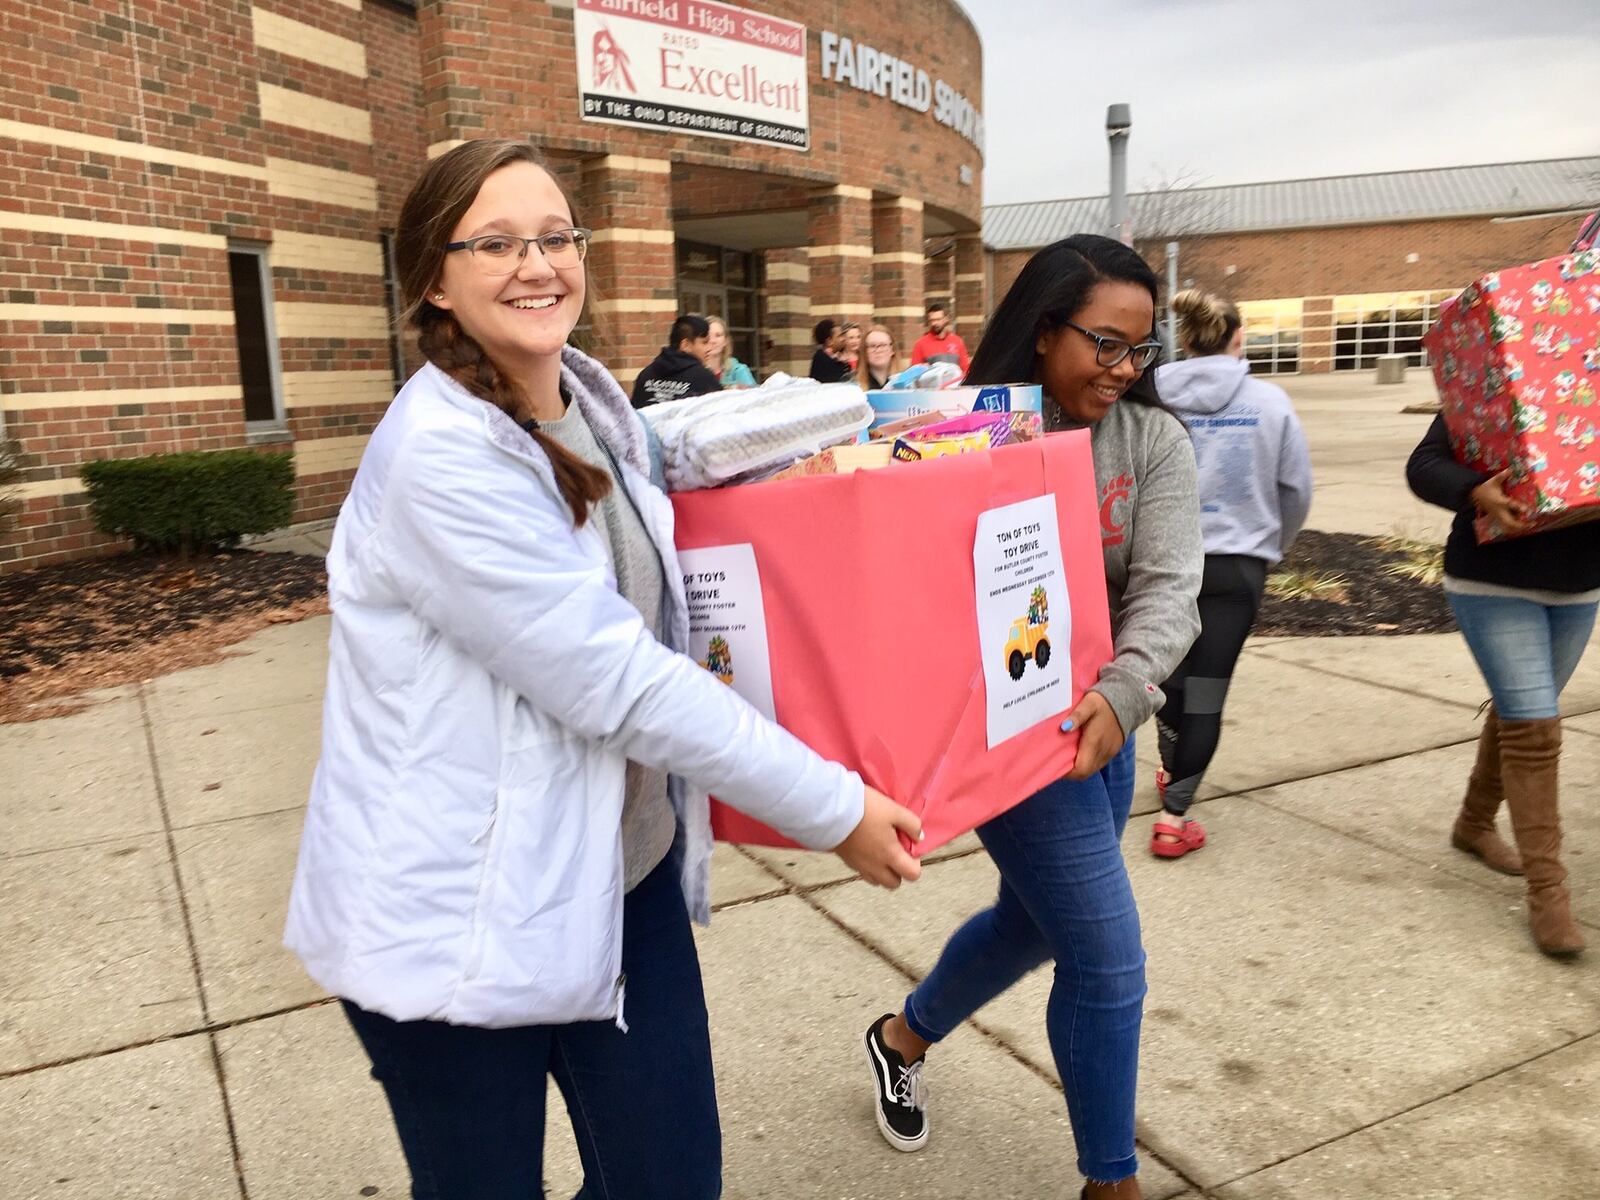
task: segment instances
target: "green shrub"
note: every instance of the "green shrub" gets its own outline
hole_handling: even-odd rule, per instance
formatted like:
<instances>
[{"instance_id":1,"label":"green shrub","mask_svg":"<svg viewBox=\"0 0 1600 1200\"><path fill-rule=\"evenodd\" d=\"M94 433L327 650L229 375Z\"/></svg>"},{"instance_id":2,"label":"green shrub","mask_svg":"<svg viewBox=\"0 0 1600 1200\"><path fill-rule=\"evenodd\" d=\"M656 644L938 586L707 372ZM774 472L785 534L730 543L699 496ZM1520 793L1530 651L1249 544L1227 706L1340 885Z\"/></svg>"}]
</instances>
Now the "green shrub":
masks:
<instances>
[{"instance_id":1,"label":"green shrub","mask_svg":"<svg viewBox=\"0 0 1600 1200\"><path fill-rule=\"evenodd\" d=\"M264 533L288 525L293 511L293 454L260 454L245 449L209 452L192 452L86 462L80 467L94 520L101 532L132 538L141 549L188 552L236 545L244 534Z\"/></svg>"}]
</instances>

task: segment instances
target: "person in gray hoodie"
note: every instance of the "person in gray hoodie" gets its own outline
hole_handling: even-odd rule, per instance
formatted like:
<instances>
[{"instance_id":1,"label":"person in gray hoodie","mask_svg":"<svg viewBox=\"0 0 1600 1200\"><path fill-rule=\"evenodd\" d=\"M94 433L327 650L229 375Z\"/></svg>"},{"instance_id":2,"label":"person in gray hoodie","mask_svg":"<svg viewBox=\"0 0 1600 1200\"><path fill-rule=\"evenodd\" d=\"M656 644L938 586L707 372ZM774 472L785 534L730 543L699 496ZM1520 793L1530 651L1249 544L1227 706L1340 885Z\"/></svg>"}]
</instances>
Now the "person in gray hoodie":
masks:
<instances>
[{"instance_id":1,"label":"person in gray hoodie","mask_svg":"<svg viewBox=\"0 0 1600 1200\"><path fill-rule=\"evenodd\" d=\"M1161 396L1187 426L1197 458L1205 566L1199 601L1201 633L1177 673L1164 684L1166 704L1156 716L1161 765L1156 780L1163 807L1153 826L1150 850L1157 857L1178 858L1206 844L1205 829L1186 815L1219 743L1223 705L1236 662L1258 613L1269 568L1281 560L1306 520L1312 499L1312 471L1305 437L1286 392L1252 375L1243 354L1244 332L1238 310L1230 303L1192 288L1173 297L1173 308L1179 319L1179 342L1190 357L1158 368L1157 381Z\"/></svg>"},{"instance_id":2,"label":"person in gray hoodie","mask_svg":"<svg viewBox=\"0 0 1600 1200\"><path fill-rule=\"evenodd\" d=\"M1129 814L1134 783L1133 732L1163 704L1159 683L1175 670L1200 628L1196 605L1202 562L1194 454L1182 423L1159 403L1148 372L1161 348L1153 338L1157 278L1136 252L1109 238L1080 234L1044 248L1030 260L996 310L967 375L968 383L1041 383L1047 429L1090 429L1114 655L1061 727L1079 734L1075 766L1061 779L977 829L1002 879L994 907L970 919L947 943L936 966L896 1012L880 1017L864 1034L879 1130L894 1148L913 1152L926 1144L929 1129L922 1075L926 1051L1027 973L1052 959L1058 965L1045 1017L1089 1200L1138 1200L1134 1124L1139 1038L1146 982L1138 916L1119 842Z\"/></svg>"}]
</instances>

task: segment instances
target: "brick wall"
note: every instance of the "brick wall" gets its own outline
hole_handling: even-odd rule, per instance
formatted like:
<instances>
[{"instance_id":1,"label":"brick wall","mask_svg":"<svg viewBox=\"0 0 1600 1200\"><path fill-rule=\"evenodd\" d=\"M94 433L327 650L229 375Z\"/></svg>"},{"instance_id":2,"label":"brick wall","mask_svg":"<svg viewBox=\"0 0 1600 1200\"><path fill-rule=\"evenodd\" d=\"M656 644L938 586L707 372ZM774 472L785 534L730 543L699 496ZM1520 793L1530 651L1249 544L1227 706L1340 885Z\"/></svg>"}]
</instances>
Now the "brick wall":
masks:
<instances>
[{"instance_id":1,"label":"brick wall","mask_svg":"<svg viewBox=\"0 0 1600 1200\"><path fill-rule=\"evenodd\" d=\"M394 389L378 241L424 153L415 111L418 67L413 17L384 5L295 0L199 5L171 0L99 0L67 6L44 0L15 0L0 11L0 43L11 48L0 91L0 172L15 182L0 202L0 414L24 454L23 514L0 543L0 570L114 547L91 530L76 471L84 459L249 445L294 449L297 458L297 520L333 514L363 445ZM283 419L277 432L248 433L244 416L227 253L236 241L266 247L282 384Z\"/></svg>"},{"instance_id":2,"label":"brick wall","mask_svg":"<svg viewBox=\"0 0 1600 1200\"><path fill-rule=\"evenodd\" d=\"M940 0L889 0L866 9L818 11L801 0L770 0L751 7L808 25L810 151L584 122L579 112L572 9L535 0L445 0L418 13L426 141L436 152L466 137L531 136L559 163L581 162L584 220L597 229L621 221L593 248L591 277L601 303L594 315L596 344L625 386L655 353L676 298L673 241L639 241L640 234L670 231L674 221L734 214L788 214L792 241L734 247L770 250L792 268L787 250L817 246L847 248L808 263L813 314L905 324L905 309L921 306L923 297L904 298L905 283L921 273L908 270L898 284L875 282L877 254L906 254L899 231L884 227L885 246L874 244L873 205L911 197L946 231L976 232L981 208L981 189L961 182L962 167L981 179L981 153L969 142L925 113L820 77L820 34L825 28L913 62L980 103L982 62L977 32L957 7ZM589 165L603 158L669 167L670 174L613 201L594 182L597 169L624 181L626 175ZM773 326L763 334L786 344L770 365L791 364L792 313ZM848 213L840 213L839 187L849 189ZM779 291L785 306L798 298ZM838 230L819 243L817 233Z\"/></svg>"},{"instance_id":3,"label":"brick wall","mask_svg":"<svg viewBox=\"0 0 1600 1200\"><path fill-rule=\"evenodd\" d=\"M810 306L840 304L900 321L919 302L920 263L891 262L920 232L873 214L906 197L926 206L917 213L944 232L976 230L982 195L959 181L963 168L981 177L981 152L930 116L819 77L819 20L812 6L785 0L759 6L810 25L810 152L584 123L578 114L571 0L440 0L410 9L381 0L80 0L14 0L0 7L8 70L0 79L0 299L0 419L24 452L23 509L13 531L0 537L0 571L114 547L91 532L77 474L85 458L256 445L296 452L298 521L333 515L395 384L380 242L425 157L469 136L533 136L599 232L591 257L593 341L626 384L655 351L676 302L673 221L694 216L793 210L800 230L784 262L782 337L810 324ZM893 0L822 24L915 63L980 101L981 50L975 29L947 0ZM284 414L276 430L246 428L227 251L241 242L267 251ZM807 227L837 229L833 245L851 247L810 267Z\"/></svg>"}]
</instances>

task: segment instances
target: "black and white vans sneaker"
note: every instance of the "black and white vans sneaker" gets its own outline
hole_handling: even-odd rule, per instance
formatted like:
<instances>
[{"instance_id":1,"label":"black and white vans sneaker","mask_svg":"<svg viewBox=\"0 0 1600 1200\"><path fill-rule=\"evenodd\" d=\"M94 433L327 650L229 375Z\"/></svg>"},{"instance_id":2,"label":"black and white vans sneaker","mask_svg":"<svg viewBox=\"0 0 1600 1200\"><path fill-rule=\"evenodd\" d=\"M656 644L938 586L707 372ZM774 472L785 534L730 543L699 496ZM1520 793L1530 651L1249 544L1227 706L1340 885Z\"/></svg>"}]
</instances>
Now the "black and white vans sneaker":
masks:
<instances>
[{"instance_id":1,"label":"black and white vans sneaker","mask_svg":"<svg viewBox=\"0 0 1600 1200\"><path fill-rule=\"evenodd\" d=\"M883 1039L882 1028L895 1014L886 1014L870 1026L864 1037L863 1043L874 1081L874 1111L879 1129L886 1141L898 1150L909 1152L920 1150L928 1142L929 1126L925 1110L927 1091L923 1077L924 1059L909 1064Z\"/></svg>"}]
</instances>

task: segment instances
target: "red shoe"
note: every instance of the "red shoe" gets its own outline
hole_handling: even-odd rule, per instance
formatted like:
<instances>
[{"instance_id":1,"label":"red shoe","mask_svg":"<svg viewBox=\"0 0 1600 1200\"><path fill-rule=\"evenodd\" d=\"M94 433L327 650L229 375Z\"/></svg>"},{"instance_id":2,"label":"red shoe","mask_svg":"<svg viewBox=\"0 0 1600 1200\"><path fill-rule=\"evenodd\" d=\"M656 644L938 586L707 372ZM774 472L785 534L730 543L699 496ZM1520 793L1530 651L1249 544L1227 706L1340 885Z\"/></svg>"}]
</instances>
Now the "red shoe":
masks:
<instances>
[{"instance_id":1,"label":"red shoe","mask_svg":"<svg viewBox=\"0 0 1600 1200\"><path fill-rule=\"evenodd\" d=\"M1166 790L1171 777L1163 767L1157 767L1155 773L1155 782L1158 798L1164 805Z\"/></svg>"},{"instance_id":2,"label":"red shoe","mask_svg":"<svg viewBox=\"0 0 1600 1200\"><path fill-rule=\"evenodd\" d=\"M1204 846L1206 842L1206 832L1199 822L1191 819L1175 825L1163 821L1155 823L1152 830L1151 853L1158 857L1173 859L1181 857ZM1176 841L1163 840L1165 836L1176 839Z\"/></svg>"}]
</instances>

